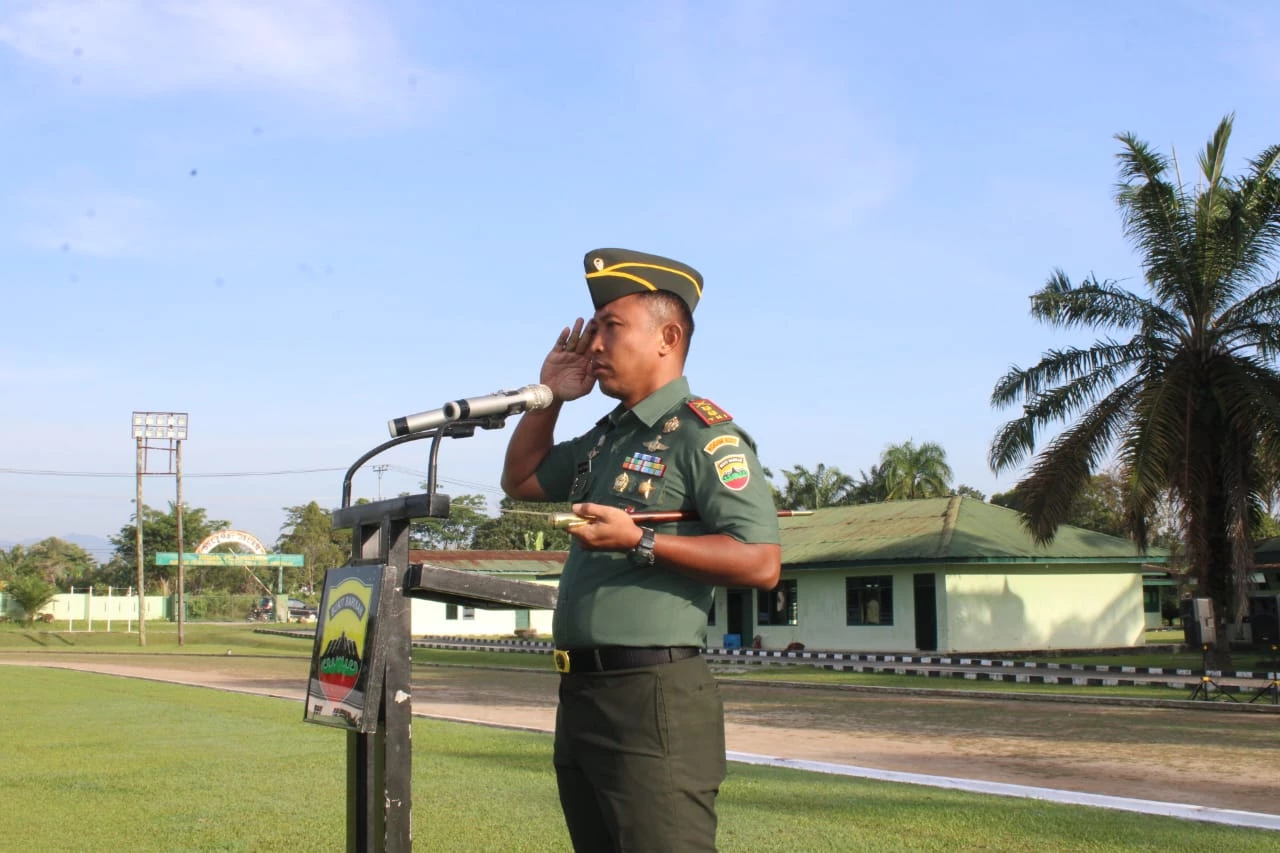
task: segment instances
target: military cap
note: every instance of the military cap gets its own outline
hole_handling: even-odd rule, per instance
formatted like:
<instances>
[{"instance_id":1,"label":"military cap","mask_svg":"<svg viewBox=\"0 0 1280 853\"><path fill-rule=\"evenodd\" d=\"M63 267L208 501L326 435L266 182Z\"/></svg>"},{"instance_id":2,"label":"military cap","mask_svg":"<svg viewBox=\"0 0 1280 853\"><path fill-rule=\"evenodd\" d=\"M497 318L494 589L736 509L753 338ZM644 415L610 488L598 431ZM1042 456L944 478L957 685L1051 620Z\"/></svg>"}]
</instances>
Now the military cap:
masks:
<instances>
[{"instance_id":1,"label":"military cap","mask_svg":"<svg viewBox=\"0 0 1280 853\"><path fill-rule=\"evenodd\" d=\"M671 259L630 250L614 248L601 248L587 253L584 258L586 277L594 306L598 309L611 301L633 293L667 291L678 295L686 304L692 314L701 296L703 285L702 275L691 267Z\"/></svg>"}]
</instances>

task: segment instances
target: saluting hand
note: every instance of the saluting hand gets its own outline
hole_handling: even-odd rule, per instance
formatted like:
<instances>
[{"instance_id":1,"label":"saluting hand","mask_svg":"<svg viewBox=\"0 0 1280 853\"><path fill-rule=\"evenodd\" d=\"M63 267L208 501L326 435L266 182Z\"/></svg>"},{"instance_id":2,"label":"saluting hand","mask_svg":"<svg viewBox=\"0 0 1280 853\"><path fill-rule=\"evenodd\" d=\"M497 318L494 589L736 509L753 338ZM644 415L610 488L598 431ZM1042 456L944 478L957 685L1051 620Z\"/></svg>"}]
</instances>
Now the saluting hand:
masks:
<instances>
[{"instance_id":1,"label":"saluting hand","mask_svg":"<svg viewBox=\"0 0 1280 853\"><path fill-rule=\"evenodd\" d=\"M584 324L583 318L577 318L572 328L565 327L557 338L556 344L546 357L541 369L540 383L550 387L557 401L569 401L587 395L594 386L595 380L590 371L590 360L588 352L594 332L594 322Z\"/></svg>"}]
</instances>

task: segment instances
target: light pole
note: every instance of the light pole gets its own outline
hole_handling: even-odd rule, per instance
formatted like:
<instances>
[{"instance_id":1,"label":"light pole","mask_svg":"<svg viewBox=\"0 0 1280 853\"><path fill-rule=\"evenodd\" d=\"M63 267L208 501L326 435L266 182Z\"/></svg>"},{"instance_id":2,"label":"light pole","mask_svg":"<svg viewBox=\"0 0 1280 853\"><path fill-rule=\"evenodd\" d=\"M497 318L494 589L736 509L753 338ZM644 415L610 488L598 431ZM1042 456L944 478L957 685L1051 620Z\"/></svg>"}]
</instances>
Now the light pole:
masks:
<instances>
[{"instance_id":1,"label":"light pole","mask_svg":"<svg viewBox=\"0 0 1280 853\"><path fill-rule=\"evenodd\" d=\"M139 595L139 645L145 646L145 582L143 539L143 476L147 474L176 474L176 506L178 569L178 592L177 601L179 646L184 644L184 615L183 514L181 472L181 444L187 437L188 413L134 411L132 415L132 434L137 446L136 507L136 533L137 575ZM148 453L151 449L165 451L166 464L165 470L148 470Z\"/></svg>"}]
</instances>

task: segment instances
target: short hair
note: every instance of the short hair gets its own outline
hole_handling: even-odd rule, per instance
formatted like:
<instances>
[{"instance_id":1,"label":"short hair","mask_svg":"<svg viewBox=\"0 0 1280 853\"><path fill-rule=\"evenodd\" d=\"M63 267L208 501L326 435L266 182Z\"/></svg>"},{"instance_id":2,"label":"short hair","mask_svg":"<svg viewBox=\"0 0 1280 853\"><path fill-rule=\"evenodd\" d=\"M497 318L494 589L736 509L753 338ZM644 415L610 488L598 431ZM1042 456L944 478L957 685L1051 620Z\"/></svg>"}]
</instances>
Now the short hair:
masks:
<instances>
[{"instance_id":1,"label":"short hair","mask_svg":"<svg viewBox=\"0 0 1280 853\"><path fill-rule=\"evenodd\" d=\"M655 324L676 323L682 328L685 352L689 352L689 344L694 332L694 322L692 313L683 298L670 291L659 290L640 294L646 302L651 317Z\"/></svg>"}]
</instances>

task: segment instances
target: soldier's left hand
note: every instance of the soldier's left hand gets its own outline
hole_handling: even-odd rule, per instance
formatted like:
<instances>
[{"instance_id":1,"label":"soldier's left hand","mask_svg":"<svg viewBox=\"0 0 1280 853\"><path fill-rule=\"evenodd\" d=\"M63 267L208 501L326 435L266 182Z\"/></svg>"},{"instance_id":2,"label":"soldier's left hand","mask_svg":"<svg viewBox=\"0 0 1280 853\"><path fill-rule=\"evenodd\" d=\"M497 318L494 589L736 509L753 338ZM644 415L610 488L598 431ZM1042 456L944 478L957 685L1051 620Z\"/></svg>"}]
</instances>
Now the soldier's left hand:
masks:
<instances>
[{"instance_id":1,"label":"soldier's left hand","mask_svg":"<svg viewBox=\"0 0 1280 853\"><path fill-rule=\"evenodd\" d=\"M579 503L572 506L574 513L592 520L583 524L577 524L567 528L567 532L576 538L584 549L594 551L629 551L639 544L642 533L630 515L619 508L591 503Z\"/></svg>"}]
</instances>

